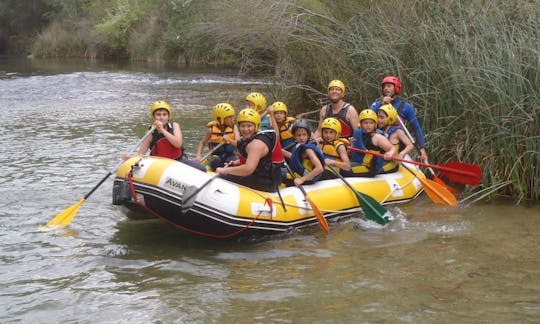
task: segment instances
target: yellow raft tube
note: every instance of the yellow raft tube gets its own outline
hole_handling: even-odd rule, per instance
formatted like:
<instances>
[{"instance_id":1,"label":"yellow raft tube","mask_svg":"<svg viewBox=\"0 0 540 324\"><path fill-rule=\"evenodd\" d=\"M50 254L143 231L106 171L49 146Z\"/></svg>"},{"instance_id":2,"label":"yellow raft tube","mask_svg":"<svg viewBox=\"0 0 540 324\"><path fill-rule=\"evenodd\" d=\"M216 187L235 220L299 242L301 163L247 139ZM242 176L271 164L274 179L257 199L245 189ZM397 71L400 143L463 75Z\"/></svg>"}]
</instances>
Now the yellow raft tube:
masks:
<instances>
[{"instance_id":1,"label":"yellow raft tube","mask_svg":"<svg viewBox=\"0 0 540 324\"><path fill-rule=\"evenodd\" d=\"M142 210L182 230L215 238L227 238L239 235L263 235L279 233L318 224L314 213L302 192L296 187L281 188L279 194L259 191L224 180L211 173L206 173L181 162L164 158L147 156L132 158L123 163L117 173L113 188L113 203ZM422 192L422 184L412 174L400 167L396 173L378 175L373 178L361 178L353 177L345 178L357 191L370 196L382 204L403 203L415 198ZM340 179L318 181L314 184L303 186L311 201L315 203L327 220L335 220L362 214L357 197ZM414 169L418 177L425 177L418 169Z\"/></svg>"}]
</instances>

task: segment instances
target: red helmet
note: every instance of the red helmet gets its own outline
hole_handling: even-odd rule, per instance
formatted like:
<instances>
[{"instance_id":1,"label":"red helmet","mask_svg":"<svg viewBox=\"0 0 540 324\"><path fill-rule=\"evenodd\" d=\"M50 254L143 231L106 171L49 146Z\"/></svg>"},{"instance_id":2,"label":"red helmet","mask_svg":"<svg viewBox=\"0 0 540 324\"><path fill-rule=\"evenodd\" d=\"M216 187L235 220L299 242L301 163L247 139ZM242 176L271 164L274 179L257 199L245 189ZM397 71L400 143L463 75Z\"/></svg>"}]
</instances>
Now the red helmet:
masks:
<instances>
[{"instance_id":1,"label":"red helmet","mask_svg":"<svg viewBox=\"0 0 540 324\"><path fill-rule=\"evenodd\" d=\"M393 84L395 89L395 93L396 95L400 94L402 86L401 87L401 82L398 77L392 76L386 76L383 80L381 84L381 88L382 87L387 83Z\"/></svg>"}]
</instances>

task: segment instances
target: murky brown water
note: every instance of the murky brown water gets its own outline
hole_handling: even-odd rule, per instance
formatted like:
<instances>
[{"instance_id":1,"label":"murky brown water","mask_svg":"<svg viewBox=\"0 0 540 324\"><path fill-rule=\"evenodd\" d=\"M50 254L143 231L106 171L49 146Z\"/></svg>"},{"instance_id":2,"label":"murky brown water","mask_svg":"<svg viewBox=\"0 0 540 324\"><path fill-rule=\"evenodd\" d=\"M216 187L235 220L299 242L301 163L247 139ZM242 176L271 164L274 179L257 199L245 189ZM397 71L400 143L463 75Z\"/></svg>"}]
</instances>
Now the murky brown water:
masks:
<instances>
[{"instance_id":1,"label":"murky brown water","mask_svg":"<svg viewBox=\"0 0 540 324\"><path fill-rule=\"evenodd\" d=\"M317 228L284 236L254 241L215 241L180 232L156 220L130 220L111 201L111 181L106 182L84 204L68 229L56 232L40 232L38 227L81 198L117 163L121 152L134 145L145 131L148 121L148 107L156 99L166 99L174 108L174 119L182 124L188 152L194 152L209 116L210 107L224 100L239 105L246 93L261 86L261 80L240 78L225 72L166 71L134 66L60 64L51 62L25 63L0 59L0 135L2 139L0 197L0 322L146 323L151 322L430 322L538 322L540 317L540 208L515 207L508 204L462 206L450 208L435 205L425 196L411 203L392 208L399 218L382 230L357 218L331 226L330 236L324 236Z\"/></svg>"}]
</instances>

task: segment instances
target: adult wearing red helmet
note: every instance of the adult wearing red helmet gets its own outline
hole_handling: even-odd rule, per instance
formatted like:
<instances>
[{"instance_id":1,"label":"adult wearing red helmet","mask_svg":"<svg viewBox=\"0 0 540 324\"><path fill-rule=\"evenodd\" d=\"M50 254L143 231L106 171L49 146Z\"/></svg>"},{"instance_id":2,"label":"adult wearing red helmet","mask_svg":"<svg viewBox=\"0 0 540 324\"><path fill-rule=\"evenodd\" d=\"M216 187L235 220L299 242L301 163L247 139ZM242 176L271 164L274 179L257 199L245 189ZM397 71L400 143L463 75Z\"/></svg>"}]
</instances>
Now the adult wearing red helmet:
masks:
<instances>
[{"instance_id":1,"label":"adult wearing red helmet","mask_svg":"<svg viewBox=\"0 0 540 324\"><path fill-rule=\"evenodd\" d=\"M347 138L352 137L354 129L358 128L359 121L358 120L358 113L354 106L344 101L343 98L345 94L345 86L343 82L339 80L332 80L327 87L328 93L329 103L320 109L319 120L319 124L317 129L313 134L313 138L316 139L321 136L321 125L326 118L335 118L340 122L342 131L340 138Z\"/></svg>"},{"instance_id":2,"label":"adult wearing red helmet","mask_svg":"<svg viewBox=\"0 0 540 324\"><path fill-rule=\"evenodd\" d=\"M426 150L427 143L426 142L423 130L416 116L413 105L399 96L402 89L402 85L400 79L395 76L386 76L381 83L382 99L378 99L369 107L377 113L380 107L385 104L391 104L396 110L401 120L410 123L414 131L416 139L415 144L419 150L420 154L420 160L426 162L427 162L428 158Z\"/></svg>"}]
</instances>

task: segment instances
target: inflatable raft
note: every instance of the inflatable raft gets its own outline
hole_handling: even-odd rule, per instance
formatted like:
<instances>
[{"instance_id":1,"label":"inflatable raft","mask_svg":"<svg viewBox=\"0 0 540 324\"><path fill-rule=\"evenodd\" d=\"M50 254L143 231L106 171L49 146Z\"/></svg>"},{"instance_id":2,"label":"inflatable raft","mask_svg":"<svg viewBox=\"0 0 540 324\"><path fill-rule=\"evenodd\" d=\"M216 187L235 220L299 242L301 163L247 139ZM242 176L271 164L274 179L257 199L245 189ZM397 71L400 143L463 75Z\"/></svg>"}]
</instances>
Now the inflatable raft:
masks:
<instances>
[{"instance_id":1,"label":"inflatable raft","mask_svg":"<svg viewBox=\"0 0 540 324\"><path fill-rule=\"evenodd\" d=\"M225 238L241 235L263 235L281 233L310 226L318 226L318 222L310 204L306 201L303 193L296 187L285 187L274 193L259 191L224 180L211 173L203 172L183 163L170 159L148 156L132 158L123 163L118 170L113 187L113 204L123 205L131 209L140 209L178 228L189 232L216 238ZM415 198L422 192L422 185L418 179L401 167L397 172L377 176L373 178L345 178L358 191L372 197L382 204L403 203ZM357 197L339 178L317 182L303 187L311 200L315 203L328 221L341 219L362 214ZM414 169L418 177L425 177L418 169Z\"/></svg>"}]
</instances>

